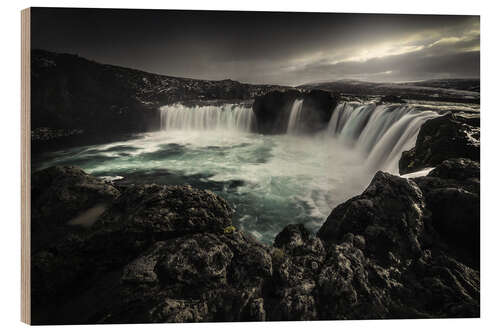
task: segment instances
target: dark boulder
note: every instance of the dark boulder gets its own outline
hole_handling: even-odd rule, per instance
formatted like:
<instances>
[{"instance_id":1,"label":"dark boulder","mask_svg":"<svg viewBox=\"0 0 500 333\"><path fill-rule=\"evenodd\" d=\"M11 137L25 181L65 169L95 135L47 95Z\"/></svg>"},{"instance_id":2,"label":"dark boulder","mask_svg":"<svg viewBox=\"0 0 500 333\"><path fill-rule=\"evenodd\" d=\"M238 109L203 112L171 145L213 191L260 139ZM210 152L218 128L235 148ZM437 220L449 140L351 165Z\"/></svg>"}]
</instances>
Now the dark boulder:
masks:
<instances>
[{"instance_id":1,"label":"dark boulder","mask_svg":"<svg viewBox=\"0 0 500 333\"><path fill-rule=\"evenodd\" d=\"M34 174L35 185L48 184L52 195L56 196L58 183L65 192L67 188L72 189L63 206L71 207L71 213L59 217L60 223L65 223L74 215L86 210L89 193L88 187L100 194L105 188L113 194L108 207L89 228L68 227L50 242L43 242L32 254L32 308L33 322L39 324L60 323L71 324L79 323L195 321L265 320L265 314L261 292L264 282L272 276L272 261L268 249L250 237L230 227L232 211L223 199L210 192L185 186L167 186L149 185L120 187L120 191L74 167L43 170ZM34 211L42 211L56 205L54 201L38 199L32 203ZM38 218L47 224L53 216L46 214Z\"/></svg>"},{"instance_id":2,"label":"dark boulder","mask_svg":"<svg viewBox=\"0 0 500 333\"><path fill-rule=\"evenodd\" d=\"M119 191L111 185L99 179L89 176L81 168L66 166L55 166L33 173L31 181L31 215L32 247L36 249L43 244L49 243L67 231L68 228L76 228L70 225L72 220L92 208L106 207L111 202L119 196Z\"/></svg>"},{"instance_id":3,"label":"dark boulder","mask_svg":"<svg viewBox=\"0 0 500 333\"><path fill-rule=\"evenodd\" d=\"M366 241L366 252L379 260L391 260L394 256L402 258L411 257L421 252L422 233L424 228L424 221L427 213L422 192L412 180L402 178L379 171L374 177L367 189L361 194L336 207L332 212L318 232L318 236L327 243L338 242L342 240L345 234L350 233L363 236Z\"/></svg>"},{"instance_id":4,"label":"dark boulder","mask_svg":"<svg viewBox=\"0 0 500 333\"><path fill-rule=\"evenodd\" d=\"M433 216L433 208L428 208L426 190L419 189L418 182L379 172L375 176L368 188L361 194L336 207L318 233L319 237L327 244L326 257L318 277L320 319L416 318L469 317L479 317L479 271L461 261L461 257L449 247L444 239L435 230L434 226L442 216Z\"/></svg>"},{"instance_id":5,"label":"dark boulder","mask_svg":"<svg viewBox=\"0 0 500 333\"><path fill-rule=\"evenodd\" d=\"M286 133L288 121L290 115L290 111L295 100L300 96L300 92L296 90L277 91L275 90L261 96L256 97L252 108L256 119L255 129L258 133L267 134L279 134Z\"/></svg>"},{"instance_id":6,"label":"dark boulder","mask_svg":"<svg viewBox=\"0 0 500 333\"><path fill-rule=\"evenodd\" d=\"M445 161L435 168L425 177L414 178L414 180L422 190L425 197L426 205L432 215L432 225L449 246L452 251L464 262L475 268L479 268L480 236L480 168L479 163L466 159L454 159Z\"/></svg>"},{"instance_id":7,"label":"dark boulder","mask_svg":"<svg viewBox=\"0 0 500 333\"><path fill-rule=\"evenodd\" d=\"M478 119L466 118L449 113L446 115L432 119L424 123L420 129L417 139L415 147L408 151L403 152L402 156L399 162L399 169L401 174L411 173L429 167L433 167L448 159L463 157L479 162L480 154L480 129L476 126Z\"/></svg>"},{"instance_id":8,"label":"dark boulder","mask_svg":"<svg viewBox=\"0 0 500 333\"><path fill-rule=\"evenodd\" d=\"M339 101L339 96L323 90L311 90L303 94L303 100L299 131L302 133L314 133L322 130L326 128L333 112Z\"/></svg>"},{"instance_id":9,"label":"dark boulder","mask_svg":"<svg viewBox=\"0 0 500 333\"><path fill-rule=\"evenodd\" d=\"M298 99L302 100L302 107L298 127L298 133L314 133L326 128L331 117L333 111L339 100L339 96L329 92L318 90L314 90L303 92L296 90L288 90L284 91L273 91L265 95L256 97L253 106L256 122L256 132L264 134L281 134L286 133L294 102Z\"/></svg>"},{"instance_id":10,"label":"dark boulder","mask_svg":"<svg viewBox=\"0 0 500 333\"><path fill-rule=\"evenodd\" d=\"M132 185L114 187L86 174L78 168L61 167L41 171L33 175L35 189L42 185L56 192L59 185L68 195L62 196L65 204L59 207L65 215L57 222L62 225L91 206L93 197L109 200L105 209L89 227L69 226L55 238L33 249L31 261L32 295L32 319L35 324L62 324L237 321L403 318L477 317L479 313L479 273L465 254L458 251L459 243L471 241L468 221L477 222L479 216L469 215L469 221L452 214L451 195L438 192L447 188L478 194L478 165L470 160L445 161L428 176L410 180L379 172L364 192L335 208L317 235L313 235L302 225L288 225L277 235L273 247L266 246L231 226L232 211L226 201L210 192L186 186ZM43 212L58 203L42 190L33 202L34 211ZM47 224L56 215L37 214L40 223Z\"/></svg>"},{"instance_id":11,"label":"dark boulder","mask_svg":"<svg viewBox=\"0 0 500 333\"><path fill-rule=\"evenodd\" d=\"M313 235L301 224L286 226L276 237L272 254L273 260L273 278L268 284L265 292L266 310L271 320L313 320L318 319L319 307L318 298L317 275L326 255L322 241Z\"/></svg>"}]
</instances>

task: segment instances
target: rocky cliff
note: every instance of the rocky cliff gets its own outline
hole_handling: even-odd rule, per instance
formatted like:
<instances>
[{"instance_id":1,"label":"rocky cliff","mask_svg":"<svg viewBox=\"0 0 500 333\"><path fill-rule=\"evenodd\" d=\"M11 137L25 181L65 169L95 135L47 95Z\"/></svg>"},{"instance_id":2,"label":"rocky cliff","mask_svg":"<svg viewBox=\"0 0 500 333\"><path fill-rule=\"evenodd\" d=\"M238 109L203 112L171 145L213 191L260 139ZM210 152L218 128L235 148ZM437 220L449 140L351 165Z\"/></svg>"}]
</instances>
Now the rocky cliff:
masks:
<instances>
[{"instance_id":1,"label":"rocky cliff","mask_svg":"<svg viewBox=\"0 0 500 333\"><path fill-rule=\"evenodd\" d=\"M44 129L34 133L33 140L66 137L68 133L88 135L100 135L112 132L139 132L158 129L160 124L158 106L181 101L234 100L247 100L270 91L284 88L279 86L246 84L231 80L214 81L172 77L116 66L101 64L75 55L55 53L41 50L33 50L31 54L31 130Z\"/></svg>"},{"instance_id":2,"label":"rocky cliff","mask_svg":"<svg viewBox=\"0 0 500 333\"><path fill-rule=\"evenodd\" d=\"M400 173L404 174L420 170L424 168L437 166L440 163L448 159L464 157L479 162L480 158L480 117L470 117L460 116L453 113L449 113L445 115L425 122L420 129L415 146L408 151L403 152L402 156L399 162Z\"/></svg>"},{"instance_id":3,"label":"rocky cliff","mask_svg":"<svg viewBox=\"0 0 500 333\"><path fill-rule=\"evenodd\" d=\"M300 124L301 126L301 132L305 134L318 132L326 128L331 117L333 110L340 100L340 96L326 91L318 90L304 91L292 89L281 91L272 91L264 95L257 96L253 104L253 110L256 121L256 132L264 134L281 134L286 133L292 109L293 103L297 100L302 100Z\"/></svg>"}]
</instances>

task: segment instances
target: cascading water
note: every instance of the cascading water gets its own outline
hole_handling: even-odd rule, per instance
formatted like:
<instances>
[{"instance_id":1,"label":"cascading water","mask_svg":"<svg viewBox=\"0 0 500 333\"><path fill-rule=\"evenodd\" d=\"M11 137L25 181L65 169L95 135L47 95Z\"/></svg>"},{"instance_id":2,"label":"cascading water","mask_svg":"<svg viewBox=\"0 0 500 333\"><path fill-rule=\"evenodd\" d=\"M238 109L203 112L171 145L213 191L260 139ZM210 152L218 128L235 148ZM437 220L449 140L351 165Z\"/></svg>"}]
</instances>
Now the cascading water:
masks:
<instances>
[{"instance_id":1,"label":"cascading water","mask_svg":"<svg viewBox=\"0 0 500 333\"><path fill-rule=\"evenodd\" d=\"M252 108L244 105L234 104L195 106L187 106L180 104L174 104L161 107L161 129L166 131L177 130L194 130L198 131L215 130L238 131L250 132L253 120L253 113Z\"/></svg>"},{"instance_id":2,"label":"cascading water","mask_svg":"<svg viewBox=\"0 0 500 333\"><path fill-rule=\"evenodd\" d=\"M287 128L287 133L291 134L295 134L299 133L301 125L301 120L302 108L303 100L299 99L296 99L293 104L291 110Z\"/></svg>"},{"instance_id":3,"label":"cascading water","mask_svg":"<svg viewBox=\"0 0 500 333\"><path fill-rule=\"evenodd\" d=\"M333 112L327 128L324 132L313 135L300 135L307 119L300 98L291 106L286 135L262 135L252 132L253 113L251 107L238 104L191 106L177 104L161 107L161 131L132 137L123 141L100 145L79 147L50 155L38 168L59 164L77 165L93 175L132 183L185 184L213 191L226 199L235 211L233 218L234 225L271 245L277 233L290 223L302 223L314 231L320 227L335 206L362 192L378 169L398 174L398 161L403 150L409 149L414 145L419 128L426 120L437 116L440 109L433 105L382 105L348 102L339 104Z\"/></svg>"},{"instance_id":4,"label":"cascading water","mask_svg":"<svg viewBox=\"0 0 500 333\"><path fill-rule=\"evenodd\" d=\"M410 149L414 146L421 125L426 121L439 115L436 111L422 110L410 105L377 105L373 103L365 104L345 102L339 104L332 114L327 130L329 135L350 146L360 151L367 156L366 160L369 168L373 170L381 170L398 174L398 161L403 151Z\"/></svg>"}]
</instances>

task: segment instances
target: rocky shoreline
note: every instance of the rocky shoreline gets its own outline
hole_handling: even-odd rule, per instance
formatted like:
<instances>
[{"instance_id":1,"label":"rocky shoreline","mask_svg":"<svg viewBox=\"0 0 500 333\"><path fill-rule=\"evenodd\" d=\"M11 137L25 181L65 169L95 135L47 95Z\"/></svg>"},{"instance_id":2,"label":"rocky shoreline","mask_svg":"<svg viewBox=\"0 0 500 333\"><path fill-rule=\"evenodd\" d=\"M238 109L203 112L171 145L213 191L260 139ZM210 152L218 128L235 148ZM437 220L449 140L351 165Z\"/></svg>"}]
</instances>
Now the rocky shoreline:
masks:
<instances>
[{"instance_id":1,"label":"rocky shoreline","mask_svg":"<svg viewBox=\"0 0 500 333\"><path fill-rule=\"evenodd\" d=\"M426 176L409 179L378 171L364 192L334 208L316 236L300 225L290 224L276 236L273 246L266 246L231 225L232 210L224 199L210 192L186 186L134 185L115 185L87 174L77 167L53 167L32 174L32 317L35 324L58 324L306 320L478 317L480 306L479 240L480 162L454 154L430 161L435 168ZM443 140L442 136L455 132L442 130L440 135L417 140L416 152ZM456 118L444 115L439 122L455 122ZM419 167L430 165L420 162Z\"/></svg>"}]
</instances>

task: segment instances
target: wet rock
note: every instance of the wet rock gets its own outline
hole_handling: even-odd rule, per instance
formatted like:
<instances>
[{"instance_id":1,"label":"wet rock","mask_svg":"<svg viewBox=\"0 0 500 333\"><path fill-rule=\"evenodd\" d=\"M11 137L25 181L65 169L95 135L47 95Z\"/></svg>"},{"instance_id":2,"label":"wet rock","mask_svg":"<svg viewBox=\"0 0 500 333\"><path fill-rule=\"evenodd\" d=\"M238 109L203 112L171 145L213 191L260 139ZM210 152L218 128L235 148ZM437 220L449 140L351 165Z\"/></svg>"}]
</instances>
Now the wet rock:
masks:
<instances>
[{"instance_id":1,"label":"wet rock","mask_svg":"<svg viewBox=\"0 0 500 333\"><path fill-rule=\"evenodd\" d=\"M55 324L243 321L394 318L478 317L479 313L479 274L467 244L474 241L471 230L478 223L479 215L453 214L452 200L459 201L464 208L480 201L467 195L479 195L479 164L465 159L444 161L427 176L411 180L379 172L364 192L335 208L316 237L300 224L286 226L276 237L273 247L263 245L230 225L232 211L224 200L212 193L187 186L131 185L113 188L76 168L50 169L34 174L35 184L61 184L72 196L64 196L70 215L79 214L96 192L111 200L107 209L90 228L69 228L57 238L32 252L32 319L36 324ZM42 211L41 204L56 204L49 199L34 201L33 209ZM37 217L43 222L52 215L48 214Z\"/></svg>"},{"instance_id":2,"label":"wet rock","mask_svg":"<svg viewBox=\"0 0 500 333\"><path fill-rule=\"evenodd\" d=\"M68 232L71 228L68 224L72 218L76 217L85 211L101 204L108 204L119 196L119 191L111 185L88 175L80 168L68 166L55 166L33 173L31 181L31 212L32 246L35 250Z\"/></svg>"},{"instance_id":3,"label":"wet rock","mask_svg":"<svg viewBox=\"0 0 500 333\"><path fill-rule=\"evenodd\" d=\"M320 319L415 318L466 317L477 317L479 313L479 273L456 248L450 247L444 233L434 231L449 218L454 219L455 215L445 216L449 211L440 213L434 203L437 198L449 198L441 193L436 198L429 195L439 184L449 186L458 180L449 178L425 177L410 180L378 172L370 185L361 195L351 199L334 209L318 234L327 245L325 260L318 277ZM473 170L463 171L464 166L474 164L465 160L448 161L433 174L458 175L458 179L476 174ZM460 225L447 224L448 232L462 231ZM479 215L470 218L478 223ZM457 170L453 170L452 164L457 164Z\"/></svg>"},{"instance_id":4,"label":"wet rock","mask_svg":"<svg viewBox=\"0 0 500 333\"><path fill-rule=\"evenodd\" d=\"M480 167L478 162L461 158L444 161L425 177L420 177L414 179L424 193L426 204L432 215L432 224L435 229L461 260L476 268L479 268L480 212Z\"/></svg>"},{"instance_id":5,"label":"wet rock","mask_svg":"<svg viewBox=\"0 0 500 333\"><path fill-rule=\"evenodd\" d=\"M367 189L361 194L336 207L332 212L318 232L318 236L327 243L338 242L348 233L356 235L362 235L366 242L366 252L375 257L386 260L389 251L401 257L410 257L421 253L421 237L424 226L424 220L427 213L422 192L413 181L395 176L379 171L374 177Z\"/></svg>"},{"instance_id":6,"label":"wet rock","mask_svg":"<svg viewBox=\"0 0 500 333\"><path fill-rule=\"evenodd\" d=\"M252 108L256 119L256 132L264 134L281 134L286 132L290 111L295 100L299 97L300 93L298 90L287 90L285 91L272 91L264 95L256 97Z\"/></svg>"},{"instance_id":7,"label":"wet rock","mask_svg":"<svg viewBox=\"0 0 500 333\"><path fill-rule=\"evenodd\" d=\"M401 174L413 172L429 167L434 167L447 159L460 158L467 158L475 161L479 161L480 155L480 129L476 125L476 120L459 116L449 113L449 114L429 120L422 125L419 132L415 147L408 151L403 152L402 156L399 162L399 169Z\"/></svg>"},{"instance_id":8,"label":"wet rock","mask_svg":"<svg viewBox=\"0 0 500 333\"><path fill-rule=\"evenodd\" d=\"M272 320L313 320L318 319L318 306L317 301L318 295L316 278L325 255L324 247L320 239L314 236L301 224L287 225L275 238L273 254L273 275L272 282L268 287L267 310Z\"/></svg>"},{"instance_id":9,"label":"wet rock","mask_svg":"<svg viewBox=\"0 0 500 333\"><path fill-rule=\"evenodd\" d=\"M303 99L299 131L302 133L314 133L326 128L331 117L333 111L339 100L339 96L332 93L320 90L302 91L293 89L282 91L273 91L261 96L256 96L253 106L253 110L256 121L256 132L264 134L281 134L286 133L288 124L290 118L292 106L295 100L299 99Z\"/></svg>"}]
</instances>

